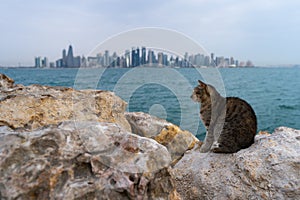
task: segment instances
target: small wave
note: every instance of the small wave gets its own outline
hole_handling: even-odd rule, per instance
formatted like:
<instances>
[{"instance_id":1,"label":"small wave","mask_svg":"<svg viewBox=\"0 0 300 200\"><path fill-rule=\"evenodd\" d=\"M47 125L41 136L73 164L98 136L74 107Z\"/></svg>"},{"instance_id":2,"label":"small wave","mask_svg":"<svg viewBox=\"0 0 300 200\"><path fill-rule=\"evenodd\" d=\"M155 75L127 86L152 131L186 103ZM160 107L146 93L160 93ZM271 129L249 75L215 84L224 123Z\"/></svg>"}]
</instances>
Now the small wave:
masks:
<instances>
[{"instance_id":1,"label":"small wave","mask_svg":"<svg viewBox=\"0 0 300 200\"><path fill-rule=\"evenodd\" d=\"M281 109L294 110L297 108L295 106L287 105L279 105L280 110Z\"/></svg>"}]
</instances>

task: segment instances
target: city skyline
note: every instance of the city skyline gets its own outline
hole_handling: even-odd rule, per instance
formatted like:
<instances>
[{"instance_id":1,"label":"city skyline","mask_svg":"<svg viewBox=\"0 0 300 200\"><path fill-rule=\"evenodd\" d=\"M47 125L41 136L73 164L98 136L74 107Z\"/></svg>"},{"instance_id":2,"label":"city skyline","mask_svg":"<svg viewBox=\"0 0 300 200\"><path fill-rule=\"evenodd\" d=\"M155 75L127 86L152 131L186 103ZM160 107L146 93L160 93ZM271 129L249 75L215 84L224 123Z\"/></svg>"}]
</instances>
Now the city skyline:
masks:
<instances>
[{"instance_id":1,"label":"city skyline","mask_svg":"<svg viewBox=\"0 0 300 200\"><path fill-rule=\"evenodd\" d=\"M121 32L143 27L153 27L164 28L177 31L186 35L194 40L209 52L214 52L219 55L233 55L241 60L251 59L256 65L300 64L299 52L300 14L298 10L300 2L291 0L248 0L244 1L232 0L225 1L213 0L176 0L169 2L155 0L146 2L137 0L125 1L116 0L108 1L104 0L70 1L47 0L43 1L29 0L24 3L17 0L2 0L0 4L0 24L1 28L0 47L0 66L34 65L32 58L38 54L47 55L50 61L61 55L56 52L62 44L67 45L71 43L80 48L78 55L83 55L108 38Z\"/></svg>"},{"instance_id":2,"label":"city skyline","mask_svg":"<svg viewBox=\"0 0 300 200\"><path fill-rule=\"evenodd\" d=\"M114 51L112 55L110 53L108 49L103 52L99 52L93 56L74 56L73 48L71 44L70 44L67 52L65 48L62 51L62 57L54 61L49 61L48 56L36 56L34 59L34 67L39 68L73 68L84 67L88 68L93 67L111 67L128 68L141 66L156 67L164 67L164 66L185 68L190 67L253 67L254 65L251 60L244 61L240 61L231 56L232 57L217 56L213 53L207 54L207 55L199 53L195 54L189 54L189 52L185 52L184 56L175 55L169 52L165 52L144 46L140 47L132 47L131 50L127 49L123 51L123 53L119 55Z\"/></svg>"}]
</instances>

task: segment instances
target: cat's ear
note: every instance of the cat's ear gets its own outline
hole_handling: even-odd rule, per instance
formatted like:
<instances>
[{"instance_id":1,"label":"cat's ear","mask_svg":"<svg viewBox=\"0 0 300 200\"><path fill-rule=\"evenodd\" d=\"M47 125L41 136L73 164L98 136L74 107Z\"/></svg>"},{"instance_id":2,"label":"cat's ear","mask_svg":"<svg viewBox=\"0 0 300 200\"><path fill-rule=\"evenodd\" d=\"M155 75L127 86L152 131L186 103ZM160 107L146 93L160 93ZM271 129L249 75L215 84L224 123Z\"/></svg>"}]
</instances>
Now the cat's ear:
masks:
<instances>
[{"instance_id":1,"label":"cat's ear","mask_svg":"<svg viewBox=\"0 0 300 200\"><path fill-rule=\"evenodd\" d=\"M200 80L198 80L199 86L203 88L207 87L206 86L206 84Z\"/></svg>"}]
</instances>

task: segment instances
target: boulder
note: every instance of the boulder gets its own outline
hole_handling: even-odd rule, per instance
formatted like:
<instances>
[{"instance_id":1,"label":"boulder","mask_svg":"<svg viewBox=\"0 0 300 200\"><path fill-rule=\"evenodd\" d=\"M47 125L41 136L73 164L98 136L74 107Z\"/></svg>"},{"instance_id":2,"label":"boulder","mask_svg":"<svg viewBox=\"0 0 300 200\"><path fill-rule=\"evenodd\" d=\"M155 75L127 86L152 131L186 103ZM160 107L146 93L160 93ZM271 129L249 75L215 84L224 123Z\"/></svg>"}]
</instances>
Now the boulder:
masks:
<instances>
[{"instance_id":1,"label":"boulder","mask_svg":"<svg viewBox=\"0 0 300 200\"><path fill-rule=\"evenodd\" d=\"M55 87L36 85L25 86L21 85L13 85L13 80L2 74L0 76L0 126L6 125L13 129L17 129L34 130L40 127L51 124L57 124L61 122L70 120L77 121L88 121L109 122L116 123L124 127L127 131L131 131L131 128L124 115L127 103L113 93L108 91L90 90L75 90L70 88L60 87Z\"/></svg>"},{"instance_id":2,"label":"boulder","mask_svg":"<svg viewBox=\"0 0 300 200\"><path fill-rule=\"evenodd\" d=\"M172 125L174 125L173 124L157 117L141 112L127 112L126 111L125 116L131 127L133 133L144 137L153 138L159 134L165 126Z\"/></svg>"},{"instance_id":3,"label":"boulder","mask_svg":"<svg viewBox=\"0 0 300 200\"><path fill-rule=\"evenodd\" d=\"M176 192L169 165L172 160L165 147L152 140L129 133L123 127L113 123L95 122L64 122L58 125L53 125L26 132L15 131L5 126L0 127L0 199L181 199Z\"/></svg>"},{"instance_id":4,"label":"boulder","mask_svg":"<svg viewBox=\"0 0 300 200\"><path fill-rule=\"evenodd\" d=\"M172 165L174 165L184 154L187 150L193 149L196 144L200 144L199 140L191 133L187 131L182 130L177 126L167 121L151 115L145 113L139 112L128 112L124 114L131 126L132 132L138 135L145 137L151 138L155 140L159 143L167 147L172 159Z\"/></svg>"},{"instance_id":5,"label":"boulder","mask_svg":"<svg viewBox=\"0 0 300 200\"><path fill-rule=\"evenodd\" d=\"M176 187L183 199L292 199L300 199L300 131L293 129L284 127L276 128L274 133L270 135L267 134L257 135L254 144L248 148L239 151L233 154L200 153L199 151L193 150L186 154L174 167L174 173L176 180Z\"/></svg>"},{"instance_id":6,"label":"boulder","mask_svg":"<svg viewBox=\"0 0 300 200\"><path fill-rule=\"evenodd\" d=\"M3 74L0 74L0 90L6 90L12 88L14 85L14 80Z\"/></svg>"}]
</instances>

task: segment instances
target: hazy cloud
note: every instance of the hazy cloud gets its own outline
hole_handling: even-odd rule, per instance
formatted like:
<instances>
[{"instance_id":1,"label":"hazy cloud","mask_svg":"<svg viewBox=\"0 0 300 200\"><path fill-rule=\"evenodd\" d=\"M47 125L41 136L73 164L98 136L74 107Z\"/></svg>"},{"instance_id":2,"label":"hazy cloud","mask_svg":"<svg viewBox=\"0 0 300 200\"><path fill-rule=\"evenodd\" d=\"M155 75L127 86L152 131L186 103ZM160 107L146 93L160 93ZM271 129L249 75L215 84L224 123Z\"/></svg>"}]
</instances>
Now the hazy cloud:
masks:
<instances>
[{"instance_id":1,"label":"hazy cloud","mask_svg":"<svg viewBox=\"0 0 300 200\"><path fill-rule=\"evenodd\" d=\"M72 0L62 1L56 0L46 1L30 0L26 1L14 0L5 0L0 2L0 25L1 29L0 42L0 65L16 65L20 63L26 65L33 65L34 56L48 56L52 61L60 56L62 48L66 48L72 42L76 54L86 54L99 43L114 34L134 28L146 26L161 27L176 30L189 36L202 45L209 51L213 51L218 55L233 56L243 59L250 59L259 64L300 63L298 56L300 49L299 45L300 21L299 2L290 0L248 0L244 1L236 0L179 0L169 1L109 0Z\"/></svg>"}]
</instances>

